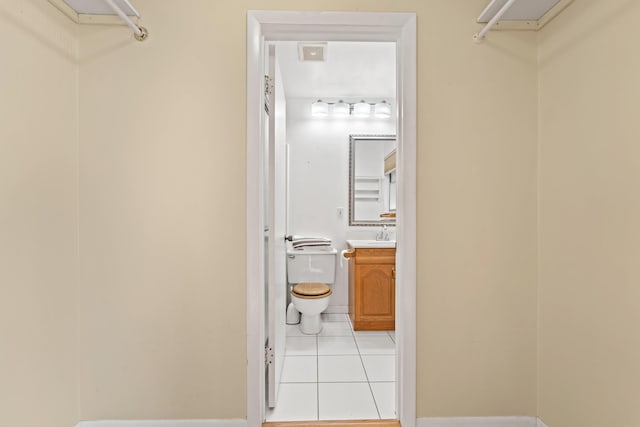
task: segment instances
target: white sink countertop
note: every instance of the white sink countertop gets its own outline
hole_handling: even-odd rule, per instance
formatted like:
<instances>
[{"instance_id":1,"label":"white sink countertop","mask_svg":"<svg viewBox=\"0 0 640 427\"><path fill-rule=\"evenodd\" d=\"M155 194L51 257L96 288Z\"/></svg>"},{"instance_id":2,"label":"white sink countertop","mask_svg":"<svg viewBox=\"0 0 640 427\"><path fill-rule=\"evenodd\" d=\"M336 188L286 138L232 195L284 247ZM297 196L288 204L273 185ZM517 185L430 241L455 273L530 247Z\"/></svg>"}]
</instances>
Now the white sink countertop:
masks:
<instances>
[{"instance_id":1,"label":"white sink countertop","mask_svg":"<svg viewBox=\"0 0 640 427\"><path fill-rule=\"evenodd\" d=\"M396 248L396 240L381 241L375 240L346 240L347 244L352 248Z\"/></svg>"}]
</instances>

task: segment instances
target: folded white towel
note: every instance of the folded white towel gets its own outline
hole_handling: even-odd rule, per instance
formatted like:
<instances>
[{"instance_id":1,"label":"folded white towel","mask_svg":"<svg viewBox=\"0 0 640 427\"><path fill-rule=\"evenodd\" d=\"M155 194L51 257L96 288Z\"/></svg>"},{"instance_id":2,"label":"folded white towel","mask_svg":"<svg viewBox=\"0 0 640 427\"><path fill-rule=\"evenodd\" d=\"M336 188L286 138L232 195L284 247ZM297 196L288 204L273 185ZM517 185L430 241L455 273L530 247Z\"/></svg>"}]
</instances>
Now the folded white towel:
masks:
<instances>
[{"instance_id":1,"label":"folded white towel","mask_svg":"<svg viewBox=\"0 0 640 427\"><path fill-rule=\"evenodd\" d=\"M292 236L292 244L293 248L297 248L309 246L316 246L314 247L323 246L330 246L332 242L331 239L324 238L320 237L312 237L296 236Z\"/></svg>"},{"instance_id":2,"label":"folded white towel","mask_svg":"<svg viewBox=\"0 0 640 427\"><path fill-rule=\"evenodd\" d=\"M331 239L329 239L321 237L311 237L299 236L295 235L293 236L292 237L292 241L293 243L301 241L318 242L322 242L331 243Z\"/></svg>"},{"instance_id":3,"label":"folded white towel","mask_svg":"<svg viewBox=\"0 0 640 427\"><path fill-rule=\"evenodd\" d=\"M303 247L327 247L331 246L331 243L325 242L299 242L291 244L293 245L291 246L295 249Z\"/></svg>"}]
</instances>

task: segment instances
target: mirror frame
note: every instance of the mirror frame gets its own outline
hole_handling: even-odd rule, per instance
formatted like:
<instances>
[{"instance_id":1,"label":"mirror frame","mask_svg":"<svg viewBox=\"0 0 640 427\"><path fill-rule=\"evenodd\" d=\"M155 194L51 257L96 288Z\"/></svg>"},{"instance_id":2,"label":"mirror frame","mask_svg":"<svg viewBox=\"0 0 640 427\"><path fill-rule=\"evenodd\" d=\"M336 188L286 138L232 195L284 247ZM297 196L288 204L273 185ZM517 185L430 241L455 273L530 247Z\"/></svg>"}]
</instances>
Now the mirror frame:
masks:
<instances>
[{"instance_id":1,"label":"mirror frame","mask_svg":"<svg viewBox=\"0 0 640 427\"><path fill-rule=\"evenodd\" d=\"M355 174L355 143L359 141L395 140L397 145L397 135L393 134L376 134L372 135L364 134L354 134L349 136L349 226L380 226L384 225L391 226L396 226L396 219L382 219L378 221L364 220L354 220L354 196Z\"/></svg>"}]
</instances>

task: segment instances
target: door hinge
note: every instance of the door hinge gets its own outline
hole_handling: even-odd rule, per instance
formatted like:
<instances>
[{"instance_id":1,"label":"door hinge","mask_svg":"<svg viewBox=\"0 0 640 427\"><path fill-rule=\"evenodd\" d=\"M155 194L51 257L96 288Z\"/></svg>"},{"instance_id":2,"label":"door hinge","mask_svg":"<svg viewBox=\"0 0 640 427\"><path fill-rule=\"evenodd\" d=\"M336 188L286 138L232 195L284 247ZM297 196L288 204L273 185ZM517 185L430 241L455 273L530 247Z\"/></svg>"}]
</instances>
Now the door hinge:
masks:
<instances>
[{"instance_id":1,"label":"door hinge","mask_svg":"<svg viewBox=\"0 0 640 427\"><path fill-rule=\"evenodd\" d=\"M273 92L274 88L273 78L265 74L264 79L264 108L267 115L270 115L270 98Z\"/></svg>"},{"instance_id":2,"label":"door hinge","mask_svg":"<svg viewBox=\"0 0 640 427\"><path fill-rule=\"evenodd\" d=\"M265 363L266 365L273 364L274 362L275 357L275 353L271 347L267 346L265 346Z\"/></svg>"},{"instance_id":3,"label":"door hinge","mask_svg":"<svg viewBox=\"0 0 640 427\"><path fill-rule=\"evenodd\" d=\"M265 92L265 96L268 97L273 94L274 88L274 83L273 78L267 75L264 76L265 80L265 86L264 90Z\"/></svg>"}]
</instances>

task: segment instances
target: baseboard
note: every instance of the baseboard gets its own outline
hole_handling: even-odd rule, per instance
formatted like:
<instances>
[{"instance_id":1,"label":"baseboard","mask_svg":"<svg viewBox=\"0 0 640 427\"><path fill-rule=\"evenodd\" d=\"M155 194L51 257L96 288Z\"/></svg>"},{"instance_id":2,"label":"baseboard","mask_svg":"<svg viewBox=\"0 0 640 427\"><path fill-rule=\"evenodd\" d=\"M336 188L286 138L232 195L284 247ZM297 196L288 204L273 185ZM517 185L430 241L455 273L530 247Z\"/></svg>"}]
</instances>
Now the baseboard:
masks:
<instances>
[{"instance_id":1,"label":"baseboard","mask_svg":"<svg viewBox=\"0 0 640 427\"><path fill-rule=\"evenodd\" d=\"M508 417L469 417L435 418L417 418L416 427L537 427L538 418L534 417L522 417L516 416Z\"/></svg>"},{"instance_id":2,"label":"baseboard","mask_svg":"<svg viewBox=\"0 0 640 427\"><path fill-rule=\"evenodd\" d=\"M247 420L239 419L228 419L226 420L111 420L89 421L83 421L77 424L76 427L247 427Z\"/></svg>"},{"instance_id":3,"label":"baseboard","mask_svg":"<svg viewBox=\"0 0 640 427\"><path fill-rule=\"evenodd\" d=\"M337 314L341 314L348 313L348 306L344 306L336 305L335 306L329 305L325 311L323 312L326 313Z\"/></svg>"},{"instance_id":4,"label":"baseboard","mask_svg":"<svg viewBox=\"0 0 640 427\"><path fill-rule=\"evenodd\" d=\"M275 422L266 422L262 424L262 427L400 427L400 423L399 420L393 419L391 420L355 420L333 421L297 421Z\"/></svg>"},{"instance_id":5,"label":"baseboard","mask_svg":"<svg viewBox=\"0 0 640 427\"><path fill-rule=\"evenodd\" d=\"M547 427L541 420L535 417L455 417L450 418L417 418L416 427ZM76 427L247 427L247 420L239 419L229 419L225 420L114 420L84 421L77 424Z\"/></svg>"}]
</instances>

